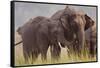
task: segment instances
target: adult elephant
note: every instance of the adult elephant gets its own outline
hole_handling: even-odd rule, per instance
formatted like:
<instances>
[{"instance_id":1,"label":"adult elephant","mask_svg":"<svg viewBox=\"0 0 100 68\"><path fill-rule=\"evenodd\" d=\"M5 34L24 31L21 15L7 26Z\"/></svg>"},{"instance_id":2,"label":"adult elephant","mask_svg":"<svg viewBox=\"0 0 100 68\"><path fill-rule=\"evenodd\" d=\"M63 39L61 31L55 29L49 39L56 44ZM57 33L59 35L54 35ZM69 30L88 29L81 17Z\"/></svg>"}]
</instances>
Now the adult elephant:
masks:
<instances>
[{"instance_id":1,"label":"adult elephant","mask_svg":"<svg viewBox=\"0 0 100 68\"><path fill-rule=\"evenodd\" d=\"M97 45L96 47L97 43L97 35L96 26L96 22L92 27L85 31L86 42L86 46L84 47L88 48L90 57L94 57L96 53Z\"/></svg>"},{"instance_id":2,"label":"adult elephant","mask_svg":"<svg viewBox=\"0 0 100 68\"><path fill-rule=\"evenodd\" d=\"M41 58L43 61L47 59L47 51L49 46L51 46L51 49L53 49L51 52L53 53L51 54L53 59L57 59L57 61L60 56L61 48L59 46L58 41L62 42L62 44L65 40L67 42L64 37L64 31L62 26L60 22L58 21L54 21L48 18L40 16L39 16L33 19L31 19L26 23L22 26L17 29L17 31L22 38L22 42L19 43L23 43L23 51L25 60L28 61L28 58L31 57L34 59L32 60L36 60L39 54L41 54ZM54 49L55 47L55 51Z\"/></svg>"},{"instance_id":3,"label":"adult elephant","mask_svg":"<svg viewBox=\"0 0 100 68\"><path fill-rule=\"evenodd\" d=\"M52 16L51 15L51 19L56 20L54 21L58 21L59 19L60 23L61 21L65 32L65 34L64 32L66 40L70 42L71 41L74 39L76 40L73 45L74 46L69 45L69 47L67 44L65 45L64 44L60 42L62 46L66 46L70 49L73 47L74 49L73 48L74 52L75 52L80 56L83 46L84 48L85 38L85 30L86 30L92 26L93 26L94 22L87 14L81 12L75 11L77 10L72 9L67 6L65 9L61 10L60 10L57 12Z\"/></svg>"},{"instance_id":4,"label":"adult elephant","mask_svg":"<svg viewBox=\"0 0 100 68\"><path fill-rule=\"evenodd\" d=\"M90 16L89 18L86 14L79 13L67 7L64 10L60 11L61 13L56 19L57 12L56 15L55 13L53 17L49 19L44 17L43 17L42 21L41 19L37 20L33 19L28 22L18 29L18 33L22 36L23 44L23 50L25 59L29 59L28 58L31 54L34 60L35 59L37 58L40 53L42 57L42 60L45 60L46 58L48 47L51 46L51 54L54 59L55 59L59 58L61 50L60 46L59 46L58 42L60 42L63 47L66 46L69 48L70 48L70 42L74 40L74 38L77 38L78 42L78 47L77 51L81 52L82 46L84 46L84 30L88 29L88 28L94 24L95 23L91 20ZM76 37L73 36L75 35Z\"/></svg>"},{"instance_id":5,"label":"adult elephant","mask_svg":"<svg viewBox=\"0 0 100 68\"><path fill-rule=\"evenodd\" d=\"M34 59L32 60L36 60L36 59L40 53L40 52L39 48L35 42L36 42L36 36L35 38L36 33L35 35L36 31L36 28L40 21L46 19L46 17L41 16L37 16L39 17L36 17L32 19L31 19L26 23L22 26L20 26L17 30L18 34L21 35L22 41L19 43L15 45L17 45L21 43L23 43L23 54L26 61L28 61L28 59L30 56Z\"/></svg>"},{"instance_id":6,"label":"adult elephant","mask_svg":"<svg viewBox=\"0 0 100 68\"><path fill-rule=\"evenodd\" d=\"M41 54L41 58L42 60L46 60L47 56L47 51L49 46L51 46L52 51L51 52L52 58L57 59L57 61L60 56L61 48L59 46L58 42L60 42L64 44L71 44L65 39L64 35L65 37L65 32L63 27L62 22L53 20L48 18L42 17L37 17L34 19L32 19L27 22L27 23L22 26L18 28L17 32L21 35L23 44L23 49L25 60L29 60L28 59L31 55L34 60L39 56L37 55Z\"/></svg>"}]
</instances>

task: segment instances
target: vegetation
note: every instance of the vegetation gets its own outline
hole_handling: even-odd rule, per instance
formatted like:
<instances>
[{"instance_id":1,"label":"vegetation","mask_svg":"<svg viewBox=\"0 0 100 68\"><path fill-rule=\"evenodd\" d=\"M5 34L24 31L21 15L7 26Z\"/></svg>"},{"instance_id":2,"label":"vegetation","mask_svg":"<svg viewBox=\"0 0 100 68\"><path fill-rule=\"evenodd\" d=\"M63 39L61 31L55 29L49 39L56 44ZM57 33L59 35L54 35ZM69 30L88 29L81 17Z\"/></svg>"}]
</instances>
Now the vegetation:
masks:
<instances>
[{"instance_id":1,"label":"vegetation","mask_svg":"<svg viewBox=\"0 0 100 68\"><path fill-rule=\"evenodd\" d=\"M57 61L51 61L50 48L49 49L47 55L47 61L42 61L41 59L41 55L39 55L38 59L34 62L31 57L29 58L28 62L25 62L25 60L23 56L23 54L19 55L15 55L15 64L16 66L20 66L23 65L21 66L26 65L36 65L49 64L53 64L62 63L66 63L79 62L85 62L92 61L96 61L96 56L91 58L90 56L89 58L89 53L88 49L83 50L82 53L81 57L77 57L79 56L74 54L75 53L70 54L70 56L68 56L67 49L66 48L62 48L61 52L61 56L59 60Z\"/></svg>"},{"instance_id":2,"label":"vegetation","mask_svg":"<svg viewBox=\"0 0 100 68\"><path fill-rule=\"evenodd\" d=\"M86 48L87 45L85 43L85 47L86 47L82 52L81 57L78 57L78 55L73 53L73 49L71 49L71 52L70 50L71 53L69 57L69 55L67 51L69 51L65 48L61 48L61 56L59 60L57 61L51 61L51 57L50 53L51 55L50 51L50 47L48 50L47 57L47 61L42 61L41 59L41 55L39 55L37 60L34 62L31 57L29 58L28 62L25 62L25 60L23 56L23 46L22 48L23 44L19 44L18 46L15 46L15 65L17 66L30 65L36 65L49 64L65 63L81 62L95 61L96 61L96 53L95 56L91 58L89 54L89 50L87 46ZM19 42L21 39L21 37L17 34L19 33L15 33L15 43Z\"/></svg>"}]
</instances>

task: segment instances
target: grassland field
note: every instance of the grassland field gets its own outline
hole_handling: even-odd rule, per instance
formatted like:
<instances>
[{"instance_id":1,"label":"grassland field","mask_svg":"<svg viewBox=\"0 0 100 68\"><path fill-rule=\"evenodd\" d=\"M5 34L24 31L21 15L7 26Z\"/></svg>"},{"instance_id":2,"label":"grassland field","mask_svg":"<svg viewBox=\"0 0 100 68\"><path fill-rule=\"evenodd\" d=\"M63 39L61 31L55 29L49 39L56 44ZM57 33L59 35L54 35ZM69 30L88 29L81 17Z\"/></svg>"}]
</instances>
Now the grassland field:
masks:
<instances>
[{"instance_id":1,"label":"grassland field","mask_svg":"<svg viewBox=\"0 0 100 68\"><path fill-rule=\"evenodd\" d=\"M51 61L50 48L48 49L47 56L47 61L44 61L44 63L41 59L41 55L39 55L37 60L35 62L31 62L33 61L31 57L29 58L28 62L25 62L25 60L23 56L23 44L22 43L16 46L15 47L14 51L15 50L14 56L15 54L15 65L17 66L30 65L37 65L48 64L52 64L63 63L67 63L80 62L85 62L92 61L96 61L96 56L92 58L90 58L88 54L88 50L87 49L83 51L83 55L82 53L81 57L76 56L78 55L73 54L72 53L70 57L69 58L67 51L67 49L65 48L61 48L61 56L59 60L57 61ZM21 41L21 39L20 35L18 35L17 31L15 34L15 43L16 43L20 41Z\"/></svg>"}]
</instances>

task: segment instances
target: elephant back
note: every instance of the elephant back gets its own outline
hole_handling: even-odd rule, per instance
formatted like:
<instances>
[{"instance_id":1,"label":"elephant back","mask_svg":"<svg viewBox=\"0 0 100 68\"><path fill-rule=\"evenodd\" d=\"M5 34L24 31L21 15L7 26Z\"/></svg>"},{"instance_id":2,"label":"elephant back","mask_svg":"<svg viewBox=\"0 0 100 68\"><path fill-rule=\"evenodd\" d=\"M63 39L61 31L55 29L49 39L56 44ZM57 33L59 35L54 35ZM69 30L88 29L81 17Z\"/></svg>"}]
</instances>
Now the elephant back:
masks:
<instances>
[{"instance_id":1,"label":"elephant back","mask_svg":"<svg viewBox=\"0 0 100 68\"><path fill-rule=\"evenodd\" d=\"M51 19L56 20L58 20L62 14L64 10L60 10L58 11L51 16Z\"/></svg>"},{"instance_id":2,"label":"elephant back","mask_svg":"<svg viewBox=\"0 0 100 68\"><path fill-rule=\"evenodd\" d=\"M36 24L34 23L38 23L43 20L47 18L42 16L38 16L34 18L33 19L31 23Z\"/></svg>"}]
</instances>

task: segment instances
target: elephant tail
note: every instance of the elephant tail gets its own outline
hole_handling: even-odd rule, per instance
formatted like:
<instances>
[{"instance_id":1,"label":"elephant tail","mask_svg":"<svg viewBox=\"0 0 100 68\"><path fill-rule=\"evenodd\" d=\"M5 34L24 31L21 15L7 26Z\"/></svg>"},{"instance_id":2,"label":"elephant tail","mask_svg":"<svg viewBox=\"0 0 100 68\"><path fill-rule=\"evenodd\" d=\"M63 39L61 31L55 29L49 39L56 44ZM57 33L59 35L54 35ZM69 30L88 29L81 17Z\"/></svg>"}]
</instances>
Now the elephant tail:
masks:
<instances>
[{"instance_id":1,"label":"elephant tail","mask_svg":"<svg viewBox=\"0 0 100 68\"><path fill-rule=\"evenodd\" d=\"M15 43L15 46L17 46L17 45L22 43L22 41L21 41L17 43Z\"/></svg>"}]
</instances>

